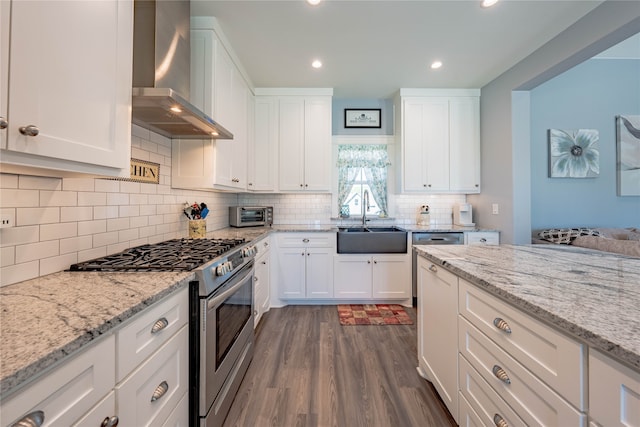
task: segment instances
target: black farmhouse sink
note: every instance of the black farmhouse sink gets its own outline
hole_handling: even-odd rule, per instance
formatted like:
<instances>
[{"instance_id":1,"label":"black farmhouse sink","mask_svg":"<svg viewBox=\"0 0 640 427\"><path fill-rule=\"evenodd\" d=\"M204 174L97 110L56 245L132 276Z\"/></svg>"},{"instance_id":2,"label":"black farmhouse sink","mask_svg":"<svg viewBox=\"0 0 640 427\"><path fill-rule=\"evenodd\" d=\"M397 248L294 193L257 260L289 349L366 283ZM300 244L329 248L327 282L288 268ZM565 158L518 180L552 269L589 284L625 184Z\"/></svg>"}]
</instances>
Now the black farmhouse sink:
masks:
<instances>
[{"instance_id":1,"label":"black farmhouse sink","mask_svg":"<svg viewBox=\"0 0 640 427\"><path fill-rule=\"evenodd\" d=\"M407 231L398 227L339 227L337 235L337 253L358 253L362 254L369 253L407 253Z\"/></svg>"}]
</instances>

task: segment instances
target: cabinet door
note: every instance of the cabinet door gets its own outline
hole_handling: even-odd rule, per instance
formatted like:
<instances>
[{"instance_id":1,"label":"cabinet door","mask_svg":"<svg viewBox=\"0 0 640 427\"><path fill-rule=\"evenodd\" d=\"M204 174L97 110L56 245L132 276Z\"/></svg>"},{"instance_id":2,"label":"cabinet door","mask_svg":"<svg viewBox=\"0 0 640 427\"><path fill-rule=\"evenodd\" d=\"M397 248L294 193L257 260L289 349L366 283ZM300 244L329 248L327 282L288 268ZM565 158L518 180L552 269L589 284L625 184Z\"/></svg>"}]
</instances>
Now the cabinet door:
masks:
<instances>
[{"instance_id":1,"label":"cabinet door","mask_svg":"<svg viewBox=\"0 0 640 427\"><path fill-rule=\"evenodd\" d=\"M411 268L409 256L404 255L373 255L373 273L372 282L373 298L396 299L403 299L411 297L411 276L410 272Z\"/></svg>"},{"instance_id":2,"label":"cabinet door","mask_svg":"<svg viewBox=\"0 0 640 427\"><path fill-rule=\"evenodd\" d=\"M279 189L285 191L299 191L304 190L304 142L305 132L304 123L305 119L304 106L304 99L300 97L282 97L279 101L279 161L278 165L279 175Z\"/></svg>"},{"instance_id":3,"label":"cabinet door","mask_svg":"<svg viewBox=\"0 0 640 427\"><path fill-rule=\"evenodd\" d=\"M304 189L310 191L331 191L330 161L331 157L331 97L323 97L321 98L307 98L305 101L305 116L304 177Z\"/></svg>"},{"instance_id":4,"label":"cabinet door","mask_svg":"<svg viewBox=\"0 0 640 427\"><path fill-rule=\"evenodd\" d=\"M458 403L458 368L457 364L458 354L457 302L458 294L458 280L456 276L442 268L418 256L418 357L419 367L432 383L452 415L457 419Z\"/></svg>"},{"instance_id":5,"label":"cabinet door","mask_svg":"<svg viewBox=\"0 0 640 427\"><path fill-rule=\"evenodd\" d=\"M10 104L8 110L9 123L7 148L12 151L42 156L34 165L41 166L37 162L49 159L60 159L117 169L110 174L129 173L131 126L130 112L132 80L132 61L133 1L57 2L13 1L11 5L10 74ZM39 129L38 136L23 136L18 128L33 125ZM51 161L48 165L55 169L66 168Z\"/></svg>"},{"instance_id":6,"label":"cabinet door","mask_svg":"<svg viewBox=\"0 0 640 427\"><path fill-rule=\"evenodd\" d=\"M372 272L371 255L336 255L334 259L334 296L337 298L352 298L356 299L365 298L371 298L372 292L371 284Z\"/></svg>"},{"instance_id":7,"label":"cabinet door","mask_svg":"<svg viewBox=\"0 0 640 427\"><path fill-rule=\"evenodd\" d=\"M280 280L278 286L280 298L287 299L297 299L305 297L305 263L306 253L304 248L292 248L280 249L278 256L278 276Z\"/></svg>"},{"instance_id":8,"label":"cabinet door","mask_svg":"<svg viewBox=\"0 0 640 427\"><path fill-rule=\"evenodd\" d=\"M468 193L480 193L480 142L479 138L480 132L479 101L478 97L456 97L450 99L449 106L450 130L449 140L450 168L450 190Z\"/></svg>"},{"instance_id":9,"label":"cabinet door","mask_svg":"<svg viewBox=\"0 0 640 427\"><path fill-rule=\"evenodd\" d=\"M278 100L274 97L265 97L259 96L255 98L255 123L253 145L253 150L250 150L250 156L249 171L250 176L247 189L255 191L275 191L275 176L277 160L278 124Z\"/></svg>"},{"instance_id":10,"label":"cabinet door","mask_svg":"<svg viewBox=\"0 0 640 427\"><path fill-rule=\"evenodd\" d=\"M449 103L447 98L426 99L423 120L426 149L425 163L427 191L446 191L450 189L449 172L449 164L450 160L449 145Z\"/></svg>"},{"instance_id":11,"label":"cabinet door","mask_svg":"<svg viewBox=\"0 0 640 427\"><path fill-rule=\"evenodd\" d=\"M321 299L333 297L333 251L326 248L306 248L306 294L307 298L317 298Z\"/></svg>"},{"instance_id":12,"label":"cabinet door","mask_svg":"<svg viewBox=\"0 0 640 427\"><path fill-rule=\"evenodd\" d=\"M410 99L403 100L403 122L402 127L403 143L403 182L405 191L426 191L426 171L424 167L425 152L426 148L424 138L423 119L425 106L420 100Z\"/></svg>"},{"instance_id":13,"label":"cabinet door","mask_svg":"<svg viewBox=\"0 0 640 427\"><path fill-rule=\"evenodd\" d=\"M257 326L263 313L268 309L269 305L270 289L270 275L269 252L265 252L256 260L254 278L254 327Z\"/></svg>"},{"instance_id":14,"label":"cabinet door","mask_svg":"<svg viewBox=\"0 0 640 427\"><path fill-rule=\"evenodd\" d=\"M6 149L7 132L4 124L7 119L8 103L8 81L9 41L10 19L10 1L0 1L0 123L3 123L0 126L0 149Z\"/></svg>"}]
</instances>

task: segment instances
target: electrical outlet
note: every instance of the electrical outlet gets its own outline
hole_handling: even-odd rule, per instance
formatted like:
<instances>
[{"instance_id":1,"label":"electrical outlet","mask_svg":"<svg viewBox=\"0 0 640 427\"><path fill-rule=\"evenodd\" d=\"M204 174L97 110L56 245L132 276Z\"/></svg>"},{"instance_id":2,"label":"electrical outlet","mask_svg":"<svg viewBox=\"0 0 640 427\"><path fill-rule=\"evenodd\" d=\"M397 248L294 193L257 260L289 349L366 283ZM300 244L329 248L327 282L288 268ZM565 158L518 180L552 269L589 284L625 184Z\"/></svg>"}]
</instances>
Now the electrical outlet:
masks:
<instances>
[{"instance_id":1,"label":"electrical outlet","mask_svg":"<svg viewBox=\"0 0 640 427\"><path fill-rule=\"evenodd\" d=\"M493 203L495 204L492 204L492 214L497 215L499 214L499 205L497 203Z\"/></svg>"},{"instance_id":2,"label":"electrical outlet","mask_svg":"<svg viewBox=\"0 0 640 427\"><path fill-rule=\"evenodd\" d=\"M14 225L14 220L13 215L3 213L3 214L0 215L0 228L4 228L13 227Z\"/></svg>"}]
</instances>

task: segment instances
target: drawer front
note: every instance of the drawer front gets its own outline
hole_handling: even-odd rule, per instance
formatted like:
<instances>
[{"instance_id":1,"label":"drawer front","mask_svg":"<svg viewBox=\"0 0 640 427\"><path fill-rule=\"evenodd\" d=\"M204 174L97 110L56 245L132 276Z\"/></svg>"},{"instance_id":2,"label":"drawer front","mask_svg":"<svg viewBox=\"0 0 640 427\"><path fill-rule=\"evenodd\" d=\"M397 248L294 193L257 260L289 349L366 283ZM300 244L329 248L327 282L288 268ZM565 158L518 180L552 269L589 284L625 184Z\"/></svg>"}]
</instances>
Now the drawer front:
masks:
<instances>
[{"instance_id":1,"label":"drawer front","mask_svg":"<svg viewBox=\"0 0 640 427\"><path fill-rule=\"evenodd\" d=\"M524 426L526 425L506 403L482 378L466 360L464 357L459 357L459 367L460 391L463 397L464 397L480 419L482 425L489 426L500 426L500 420L505 420L507 426Z\"/></svg>"},{"instance_id":2,"label":"drawer front","mask_svg":"<svg viewBox=\"0 0 640 427\"><path fill-rule=\"evenodd\" d=\"M484 379L515 411L528 425L553 426L586 426L586 415L578 411L507 354L461 316L459 322L459 351Z\"/></svg>"},{"instance_id":3,"label":"drawer front","mask_svg":"<svg viewBox=\"0 0 640 427\"><path fill-rule=\"evenodd\" d=\"M465 234L466 240L467 245L479 244L490 245L499 245L499 233L495 232L469 232Z\"/></svg>"},{"instance_id":4,"label":"drawer front","mask_svg":"<svg viewBox=\"0 0 640 427\"><path fill-rule=\"evenodd\" d=\"M176 332L188 322L188 290L184 288L175 294L144 311L138 315L129 323L117 332L117 358L118 362L117 377L118 382L125 378L132 370L161 346ZM158 326L154 329L156 322Z\"/></svg>"},{"instance_id":5,"label":"drawer front","mask_svg":"<svg viewBox=\"0 0 640 427\"><path fill-rule=\"evenodd\" d=\"M189 405L188 392L182 398L176 407L162 426L163 427L189 427Z\"/></svg>"},{"instance_id":6,"label":"drawer front","mask_svg":"<svg viewBox=\"0 0 640 427\"><path fill-rule=\"evenodd\" d=\"M111 335L106 338L84 350L61 365L20 392L2 401L1 410L3 424L11 425L25 416L35 411L43 411L47 426L61 426L68 427L78 420L103 398L115 385L115 337Z\"/></svg>"},{"instance_id":7,"label":"drawer front","mask_svg":"<svg viewBox=\"0 0 640 427\"><path fill-rule=\"evenodd\" d=\"M604 426L640 426L640 373L632 370L610 359L599 352L591 350L589 357L589 390L590 408L589 413L592 419Z\"/></svg>"},{"instance_id":8,"label":"drawer front","mask_svg":"<svg viewBox=\"0 0 640 427\"><path fill-rule=\"evenodd\" d=\"M282 248L291 247L333 247L337 241L336 233L330 233L314 232L312 233L279 233L277 236L278 242L278 246Z\"/></svg>"},{"instance_id":9,"label":"drawer front","mask_svg":"<svg viewBox=\"0 0 640 427\"><path fill-rule=\"evenodd\" d=\"M118 411L121 425L126 426L158 426L166 420L188 389L188 328L185 326L165 344L149 359L145 362L129 377L121 384L116 387L116 395ZM155 392L159 394L156 399L152 400ZM166 385L164 394L159 390Z\"/></svg>"},{"instance_id":10,"label":"drawer front","mask_svg":"<svg viewBox=\"0 0 640 427\"><path fill-rule=\"evenodd\" d=\"M586 411L586 368L586 348L553 329L513 308L494 297L480 290L465 280L460 279L459 298L459 313L514 358L578 409L582 411ZM512 332L507 333L504 329L500 329L496 324L502 324Z\"/></svg>"},{"instance_id":11,"label":"drawer front","mask_svg":"<svg viewBox=\"0 0 640 427\"><path fill-rule=\"evenodd\" d=\"M116 415L115 402L115 392L111 391L103 400L94 407L84 416L73 425L73 427L94 426L101 426L103 422L107 421Z\"/></svg>"},{"instance_id":12,"label":"drawer front","mask_svg":"<svg viewBox=\"0 0 640 427\"><path fill-rule=\"evenodd\" d=\"M458 425L461 427L484 427L481 419L469 404L464 396L459 391L459 414Z\"/></svg>"}]
</instances>

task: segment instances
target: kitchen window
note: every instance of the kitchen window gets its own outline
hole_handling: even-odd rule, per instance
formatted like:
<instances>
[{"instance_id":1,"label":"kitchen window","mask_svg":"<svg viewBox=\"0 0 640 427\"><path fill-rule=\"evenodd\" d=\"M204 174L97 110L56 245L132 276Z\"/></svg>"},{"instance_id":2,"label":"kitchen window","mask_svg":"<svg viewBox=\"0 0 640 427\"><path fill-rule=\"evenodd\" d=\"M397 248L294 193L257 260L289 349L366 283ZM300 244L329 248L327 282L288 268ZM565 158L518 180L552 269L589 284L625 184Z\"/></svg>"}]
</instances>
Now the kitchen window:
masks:
<instances>
[{"instance_id":1,"label":"kitchen window","mask_svg":"<svg viewBox=\"0 0 640 427\"><path fill-rule=\"evenodd\" d=\"M338 146L337 159L337 199L338 213L342 216L361 216L363 212L363 200L368 192L369 208L365 213L369 216L379 216L384 217L388 216L388 200L387 183L388 169L390 163L386 144L347 144Z\"/></svg>"}]
</instances>

